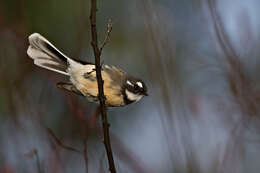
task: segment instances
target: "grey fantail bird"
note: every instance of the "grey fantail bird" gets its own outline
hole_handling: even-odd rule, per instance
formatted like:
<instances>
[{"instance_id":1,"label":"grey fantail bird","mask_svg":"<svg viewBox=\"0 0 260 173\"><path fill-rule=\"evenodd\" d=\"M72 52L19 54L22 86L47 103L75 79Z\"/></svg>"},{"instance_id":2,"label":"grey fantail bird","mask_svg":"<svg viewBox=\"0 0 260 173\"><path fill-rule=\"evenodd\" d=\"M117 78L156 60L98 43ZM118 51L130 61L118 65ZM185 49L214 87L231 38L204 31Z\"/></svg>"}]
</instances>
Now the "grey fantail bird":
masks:
<instances>
[{"instance_id":1,"label":"grey fantail bird","mask_svg":"<svg viewBox=\"0 0 260 173\"><path fill-rule=\"evenodd\" d=\"M96 77L95 65L93 63L85 62L77 60L70 58L65 55L46 39L38 33L35 33L29 36L29 42L30 44L27 51L28 56L34 60L34 64L38 66L70 77L70 82L65 83L63 82L57 83L57 87L67 90L86 97L89 101L98 103L98 87ZM124 106L131 103L138 101L144 96L147 96L147 88L143 81L135 77L129 75L125 72L119 68L113 66L103 65L101 70L102 78L104 82L104 94L106 98L106 105L112 107Z\"/></svg>"}]
</instances>

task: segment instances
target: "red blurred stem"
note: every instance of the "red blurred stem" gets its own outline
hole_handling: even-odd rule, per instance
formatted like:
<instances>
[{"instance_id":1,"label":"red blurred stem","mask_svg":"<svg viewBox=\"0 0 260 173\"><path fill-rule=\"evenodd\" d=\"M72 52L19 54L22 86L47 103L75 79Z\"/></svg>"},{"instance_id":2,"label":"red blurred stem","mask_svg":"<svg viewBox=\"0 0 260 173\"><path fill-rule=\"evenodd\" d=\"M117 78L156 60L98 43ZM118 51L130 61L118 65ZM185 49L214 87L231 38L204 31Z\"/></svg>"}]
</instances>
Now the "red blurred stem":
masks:
<instances>
[{"instance_id":1,"label":"red blurred stem","mask_svg":"<svg viewBox=\"0 0 260 173\"><path fill-rule=\"evenodd\" d=\"M74 148L63 144L60 140L54 133L50 128L47 128L48 133L52 136L56 143L61 147L67 150L74 151L72 152L82 153L80 151Z\"/></svg>"}]
</instances>

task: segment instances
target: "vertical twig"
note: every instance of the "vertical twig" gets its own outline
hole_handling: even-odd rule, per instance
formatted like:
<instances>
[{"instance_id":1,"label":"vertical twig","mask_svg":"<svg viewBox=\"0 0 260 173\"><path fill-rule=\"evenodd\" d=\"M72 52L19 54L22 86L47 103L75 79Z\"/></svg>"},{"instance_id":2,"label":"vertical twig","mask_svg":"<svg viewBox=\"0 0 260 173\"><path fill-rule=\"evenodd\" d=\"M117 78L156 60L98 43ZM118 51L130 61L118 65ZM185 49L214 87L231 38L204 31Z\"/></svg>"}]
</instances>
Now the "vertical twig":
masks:
<instances>
[{"instance_id":1,"label":"vertical twig","mask_svg":"<svg viewBox=\"0 0 260 173\"><path fill-rule=\"evenodd\" d=\"M98 116L100 113L100 107L97 107L97 108L94 114L89 118L89 122L87 126L84 123L80 125L83 127L84 127L83 132L84 132L83 137L83 149L82 151L77 149L70 146L68 146L62 143L62 142L54 133L50 128L46 128L46 129L48 133L54 140L57 145L66 150L72 151L77 153L82 154L84 160L86 173L88 173L88 164L87 147L87 143L88 137L94 127L96 123L96 120ZM81 117L77 115L76 117L80 117L78 120L82 121ZM85 120L84 121L85 123Z\"/></svg>"},{"instance_id":2,"label":"vertical twig","mask_svg":"<svg viewBox=\"0 0 260 173\"><path fill-rule=\"evenodd\" d=\"M37 165L38 173L43 173L42 169L41 168L40 160L39 155L37 149L35 149L34 152L35 152L36 160Z\"/></svg>"},{"instance_id":3,"label":"vertical twig","mask_svg":"<svg viewBox=\"0 0 260 173\"><path fill-rule=\"evenodd\" d=\"M26 157L31 158L35 157L36 161L37 172L39 173L43 173L45 171L42 171L40 160L40 159L37 149L34 149L28 153L25 154Z\"/></svg>"},{"instance_id":4,"label":"vertical twig","mask_svg":"<svg viewBox=\"0 0 260 173\"><path fill-rule=\"evenodd\" d=\"M89 118L89 122L87 128L84 130L85 132L83 140L83 145L84 145L83 149L82 153L83 151L83 156L85 164L86 172L87 173L88 173L88 158L87 153L88 155L87 148L87 143L88 137L94 127L96 123L96 120L98 116L100 113L100 108L99 105L96 109L95 113Z\"/></svg>"},{"instance_id":5,"label":"vertical twig","mask_svg":"<svg viewBox=\"0 0 260 173\"><path fill-rule=\"evenodd\" d=\"M108 160L109 164L109 169L111 173L116 173L112 151L109 134L109 125L107 119L107 115L105 102L105 98L103 88L103 82L101 74L101 68L100 59L101 51L98 47L96 24L96 17L97 5L96 0L91 0L91 12L90 17L91 29L91 33L92 39L91 44L94 52L95 58L96 75L97 79L98 87L98 93L100 104L100 109L102 117L102 121L104 137L104 143L106 150Z\"/></svg>"},{"instance_id":6,"label":"vertical twig","mask_svg":"<svg viewBox=\"0 0 260 173\"><path fill-rule=\"evenodd\" d=\"M108 42L110 38L110 34L112 30L112 23L111 19L108 19L107 25L107 29L105 38L100 48L100 51L101 53L104 47Z\"/></svg>"},{"instance_id":7,"label":"vertical twig","mask_svg":"<svg viewBox=\"0 0 260 173\"><path fill-rule=\"evenodd\" d=\"M88 173L88 163L87 148L87 137L85 137L83 141L84 148L83 151L83 156L85 164L86 173Z\"/></svg>"},{"instance_id":8,"label":"vertical twig","mask_svg":"<svg viewBox=\"0 0 260 173\"><path fill-rule=\"evenodd\" d=\"M249 77L246 72L243 64L232 43L224 26L223 20L221 19L220 14L217 9L217 0L208 0L208 7L213 21L213 25L217 40L224 54L224 57L227 61L228 66L224 69L226 73L231 92L241 112L241 117L237 120L233 126L230 131L230 137L227 142L225 152L218 172L227 172L227 165L235 164L239 161L243 164L243 160L238 160L239 157L238 158L237 154L242 155L244 151L242 149L238 151L238 147L242 147L243 143L239 142L243 136L244 130L241 124L248 121L251 115L257 115L259 110L257 104L256 97ZM233 172L237 172L242 168L237 166L231 169ZM235 153L237 155L234 157Z\"/></svg>"}]
</instances>

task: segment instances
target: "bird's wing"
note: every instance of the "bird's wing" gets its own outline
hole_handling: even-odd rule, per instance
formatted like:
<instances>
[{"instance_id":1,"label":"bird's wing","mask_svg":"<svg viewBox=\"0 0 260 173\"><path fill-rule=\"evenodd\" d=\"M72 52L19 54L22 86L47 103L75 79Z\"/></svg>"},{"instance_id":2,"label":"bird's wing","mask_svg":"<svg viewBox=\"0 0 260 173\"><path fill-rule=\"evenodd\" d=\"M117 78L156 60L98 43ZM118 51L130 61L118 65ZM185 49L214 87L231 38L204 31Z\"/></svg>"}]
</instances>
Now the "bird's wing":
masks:
<instances>
[{"instance_id":1,"label":"bird's wing","mask_svg":"<svg viewBox=\"0 0 260 173\"><path fill-rule=\"evenodd\" d=\"M60 82L56 84L57 88L63 89L67 91L72 92L78 95L83 96L85 96L78 90L77 90L75 86L71 83Z\"/></svg>"}]
</instances>

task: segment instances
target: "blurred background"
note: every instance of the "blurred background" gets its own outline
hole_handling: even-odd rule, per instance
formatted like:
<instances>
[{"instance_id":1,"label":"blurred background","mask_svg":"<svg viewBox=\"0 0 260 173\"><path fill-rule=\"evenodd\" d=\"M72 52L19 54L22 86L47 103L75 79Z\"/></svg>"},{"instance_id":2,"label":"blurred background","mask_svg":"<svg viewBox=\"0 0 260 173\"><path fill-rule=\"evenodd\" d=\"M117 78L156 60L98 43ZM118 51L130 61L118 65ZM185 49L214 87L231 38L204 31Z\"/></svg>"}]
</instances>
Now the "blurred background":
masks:
<instances>
[{"instance_id":1,"label":"blurred background","mask_svg":"<svg viewBox=\"0 0 260 173\"><path fill-rule=\"evenodd\" d=\"M101 56L103 63L118 66L129 73L140 77L147 83L149 96L144 98L139 102L125 107L108 109L108 115L112 147L117 171L123 173L203 173L226 172L242 173L246 172L255 173L259 172L260 138L260 109L259 105L260 99L259 73L260 59L260 13L258 0L239 0L235 1L229 0L147 0L125 1L118 0L110 1L99 0L97 15L98 38L100 45L105 37L107 20L111 18L113 22L113 29L109 43L105 47ZM66 54L71 57L94 62L94 56L90 44L91 38L89 21L90 1L80 0L47 0L43 1L33 0L0 0L0 173L52 173L87 172L91 173L108 172L108 163L102 140L103 136L100 118L95 115L97 105L90 103L83 98L57 89L55 83L69 80L65 77L34 66L32 60L27 57L26 52L28 45L27 37L34 32L39 32Z\"/></svg>"}]
</instances>

